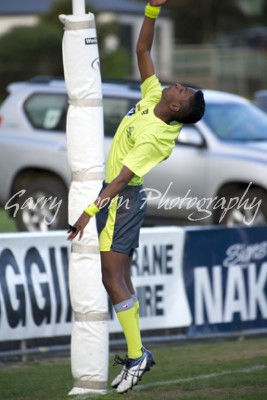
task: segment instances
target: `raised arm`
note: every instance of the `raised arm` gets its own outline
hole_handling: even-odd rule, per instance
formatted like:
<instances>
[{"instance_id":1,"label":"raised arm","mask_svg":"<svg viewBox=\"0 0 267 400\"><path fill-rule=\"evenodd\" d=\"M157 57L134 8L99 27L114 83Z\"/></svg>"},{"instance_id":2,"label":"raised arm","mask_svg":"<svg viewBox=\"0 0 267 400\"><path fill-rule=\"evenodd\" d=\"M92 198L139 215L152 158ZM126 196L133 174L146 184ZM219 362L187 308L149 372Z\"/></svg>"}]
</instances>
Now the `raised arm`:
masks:
<instances>
[{"instance_id":1,"label":"raised arm","mask_svg":"<svg viewBox=\"0 0 267 400\"><path fill-rule=\"evenodd\" d=\"M153 42L154 36L154 31L155 23L156 19L159 14L161 5L165 4L169 0L151 0L146 7L144 20L140 32L136 47L136 50L138 65L142 82L149 77L155 73L153 61L151 55L151 50Z\"/></svg>"}]
</instances>

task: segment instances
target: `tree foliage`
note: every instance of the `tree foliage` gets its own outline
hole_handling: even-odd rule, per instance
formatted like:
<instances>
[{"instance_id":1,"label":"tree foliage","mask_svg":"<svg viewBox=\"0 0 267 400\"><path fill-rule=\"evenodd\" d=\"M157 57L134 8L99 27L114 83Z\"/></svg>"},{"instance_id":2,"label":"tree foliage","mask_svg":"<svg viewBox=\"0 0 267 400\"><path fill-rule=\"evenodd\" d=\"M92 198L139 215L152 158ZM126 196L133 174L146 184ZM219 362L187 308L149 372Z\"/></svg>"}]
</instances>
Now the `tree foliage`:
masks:
<instances>
[{"instance_id":1,"label":"tree foliage","mask_svg":"<svg viewBox=\"0 0 267 400\"><path fill-rule=\"evenodd\" d=\"M0 97L9 81L28 79L35 75L63 75L62 56L62 45L63 26L58 17L61 14L72 14L72 0L60 0L55 3L49 12L41 17L38 25L34 27L24 27L16 28L0 37L0 71L1 75L0 88ZM164 8L169 9L175 23L176 43L185 44L192 44L215 43L221 35L225 35L257 25L267 26L267 1L262 1L263 7L262 14L257 16L246 13L241 5L243 0L226 0L222 2L217 0L170 0ZM109 78L124 78L130 75L130 56L123 48L119 48L111 50L106 47L106 39L111 36L122 37L119 25L115 21L105 24L97 24L101 71L103 76ZM89 10L97 16L96 12L87 4ZM140 0L145 6L146 0Z\"/></svg>"},{"instance_id":2,"label":"tree foliage","mask_svg":"<svg viewBox=\"0 0 267 400\"><path fill-rule=\"evenodd\" d=\"M59 52L61 48L61 39L56 29L45 30L41 25L33 27L18 27L9 32L5 35L1 37L0 44L0 66L1 70L0 93L0 97L5 96L5 89L8 83L19 80L23 81L31 78L37 75L44 75L63 76L62 61L59 56Z\"/></svg>"},{"instance_id":3,"label":"tree foliage","mask_svg":"<svg viewBox=\"0 0 267 400\"><path fill-rule=\"evenodd\" d=\"M0 38L0 70L1 74L0 89L0 97L5 96L5 89L8 83L17 80L26 80L38 75L63 76L62 51L63 26L58 17L61 14L72 15L72 0L59 0L51 9L48 13L40 18L40 22L35 27L20 27L14 28ZM129 56L120 48L110 52L107 52L104 45L106 36L112 34L119 35L119 27L115 22L97 28L101 66L102 73L104 77L111 78L126 77L129 71ZM94 10L89 10L95 14Z\"/></svg>"},{"instance_id":4,"label":"tree foliage","mask_svg":"<svg viewBox=\"0 0 267 400\"><path fill-rule=\"evenodd\" d=\"M221 34L225 34L250 27L255 21L254 16L246 14L241 6L239 0L226 0L222 1L214 0L170 0L167 4L174 17L177 40L181 43L188 43L192 44L205 43L214 43Z\"/></svg>"}]
</instances>

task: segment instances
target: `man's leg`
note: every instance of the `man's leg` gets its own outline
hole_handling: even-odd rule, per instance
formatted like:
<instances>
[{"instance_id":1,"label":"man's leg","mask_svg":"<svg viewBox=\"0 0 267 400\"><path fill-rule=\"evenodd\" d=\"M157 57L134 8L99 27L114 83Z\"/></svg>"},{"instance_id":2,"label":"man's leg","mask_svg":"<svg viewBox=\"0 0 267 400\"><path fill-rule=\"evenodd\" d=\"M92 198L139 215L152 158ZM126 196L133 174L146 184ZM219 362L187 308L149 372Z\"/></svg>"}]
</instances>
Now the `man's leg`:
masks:
<instances>
[{"instance_id":1,"label":"man's leg","mask_svg":"<svg viewBox=\"0 0 267 400\"><path fill-rule=\"evenodd\" d=\"M107 252L101 252L102 280L116 312L124 333L128 349L128 357L131 359L135 359L142 356L142 346L140 330L136 317L136 309L133 297L134 291L130 275L130 264L131 260L129 256L125 254L111 251Z\"/></svg>"},{"instance_id":2,"label":"man's leg","mask_svg":"<svg viewBox=\"0 0 267 400\"><path fill-rule=\"evenodd\" d=\"M126 261L124 272L124 279L129 291L130 292L134 302L135 312L136 321L138 330L140 330L140 324L139 307L139 303L138 298L136 292L132 283L131 274L131 269L132 257L128 256L127 263Z\"/></svg>"},{"instance_id":3,"label":"man's leg","mask_svg":"<svg viewBox=\"0 0 267 400\"><path fill-rule=\"evenodd\" d=\"M126 339L128 350L128 358L121 362L124 366L121 372L112 382L112 387L117 389L117 393L124 393L138 383L145 372L150 370L150 368L155 362L152 354L142 346L139 323L137 323L135 302L133 297L134 289L131 281L130 268L130 258L124 254L110 251L112 252L101 252L102 277L104 285L111 299L124 333Z\"/></svg>"}]
</instances>

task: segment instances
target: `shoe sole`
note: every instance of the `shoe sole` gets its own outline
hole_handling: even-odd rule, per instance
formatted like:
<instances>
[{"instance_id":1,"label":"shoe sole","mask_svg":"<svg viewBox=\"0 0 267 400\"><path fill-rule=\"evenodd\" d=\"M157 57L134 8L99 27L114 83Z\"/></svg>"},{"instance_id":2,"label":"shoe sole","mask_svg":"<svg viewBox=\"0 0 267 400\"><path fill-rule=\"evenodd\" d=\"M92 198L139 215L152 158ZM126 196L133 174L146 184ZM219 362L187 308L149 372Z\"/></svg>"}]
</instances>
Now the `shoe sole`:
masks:
<instances>
[{"instance_id":1,"label":"shoe sole","mask_svg":"<svg viewBox=\"0 0 267 400\"><path fill-rule=\"evenodd\" d=\"M148 364L144 372L140 378L137 382L136 384L138 384L139 381L141 381L142 377L146 371L147 372L151 370L149 369L153 367L152 366L156 365L156 363L154 359L152 357L152 360L148 360ZM114 385L112 385L110 386L114 389L118 389L117 388L121 382L122 380L121 381Z\"/></svg>"},{"instance_id":2,"label":"shoe sole","mask_svg":"<svg viewBox=\"0 0 267 400\"><path fill-rule=\"evenodd\" d=\"M114 389L118 389L117 388L121 382L121 380L118 384L112 385L110 386Z\"/></svg>"},{"instance_id":3,"label":"shoe sole","mask_svg":"<svg viewBox=\"0 0 267 400\"><path fill-rule=\"evenodd\" d=\"M117 388L121 382L121 380L118 384L112 385L110 386L114 389L118 389Z\"/></svg>"},{"instance_id":4,"label":"shoe sole","mask_svg":"<svg viewBox=\"0 0 267 400\"><path fill-rule=\"evenodd\" d=\"M114 389L118 389L117 388L121 382L123 378L124 374L123 373L122 378L118 383L113 385L111 383L111 387Z\"/></svg>"},{"instance_id":5,"label":"shoe sole","mask_svg":"<svg viewBox=\"0 0 267 400\"><path fill-rule=\"evenodd\" d=\"M144 371L140 377L138 379L136 383L132 385L133 386L128 389L122 392L116 392L119 394L123 394L128 392L128 390L132 390L134 386L138 385L138 384L142 379L145 373L150 371L151 368L155 365L156 365L156 363L152 355L152 359L148 360L148 361L147 365ZM119 385L118 383L117 388Z\"/></svg>"}]
</instances>

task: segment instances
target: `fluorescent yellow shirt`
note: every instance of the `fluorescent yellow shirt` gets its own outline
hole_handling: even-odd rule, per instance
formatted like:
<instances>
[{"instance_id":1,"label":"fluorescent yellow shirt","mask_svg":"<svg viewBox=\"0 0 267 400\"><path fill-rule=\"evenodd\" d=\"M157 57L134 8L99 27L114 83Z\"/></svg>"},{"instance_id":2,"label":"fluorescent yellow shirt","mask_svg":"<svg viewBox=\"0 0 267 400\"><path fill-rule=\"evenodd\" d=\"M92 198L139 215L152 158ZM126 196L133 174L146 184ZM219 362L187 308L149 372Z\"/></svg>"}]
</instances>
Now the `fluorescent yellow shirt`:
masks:
<instances>
[{"instance_id":1,"label":"fluorescent yellow shirt","mask_svg":"<svg viewBox=\"0 0 267 400\"><path fill-rule=\"evenodd\" d=\"M144 177L151 169L161 162L169 157L175 145L176 140L182 127L182 124L169 125L164 122L154 115L154 111L155 105L160 101L162 94L162 88L157 77L154 75L144 81L141 86L142 100L124 117L119 126L114 137L107 161L105 181L109 183L118 176L123 166L127 167L135 174L128 185L142 185Z\"/></svg>"}]
</instances>

